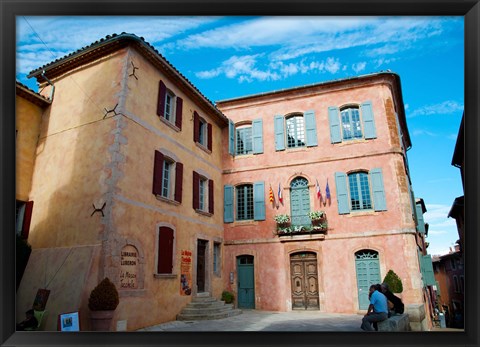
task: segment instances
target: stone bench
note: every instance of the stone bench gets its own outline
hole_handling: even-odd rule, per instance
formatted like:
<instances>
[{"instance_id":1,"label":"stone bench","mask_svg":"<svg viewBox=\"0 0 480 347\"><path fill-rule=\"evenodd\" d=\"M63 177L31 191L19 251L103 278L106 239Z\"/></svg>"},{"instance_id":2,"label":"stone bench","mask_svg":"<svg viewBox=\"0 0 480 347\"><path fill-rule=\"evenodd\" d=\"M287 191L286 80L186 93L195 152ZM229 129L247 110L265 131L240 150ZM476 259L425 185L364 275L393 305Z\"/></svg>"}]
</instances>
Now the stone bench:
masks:
<instances>
[{"instance_id":1,"label":"stone bench","mask_svg":"<svg viewBox=\"0 0 480 347\"><path fill-rule=\"evenodd\" d=\"M409 318L408 314L395 314L386 320L378 323L378 331L386 331L390 332L405 331L409 331L410 329Z\"/></svg>"}]
</instances>

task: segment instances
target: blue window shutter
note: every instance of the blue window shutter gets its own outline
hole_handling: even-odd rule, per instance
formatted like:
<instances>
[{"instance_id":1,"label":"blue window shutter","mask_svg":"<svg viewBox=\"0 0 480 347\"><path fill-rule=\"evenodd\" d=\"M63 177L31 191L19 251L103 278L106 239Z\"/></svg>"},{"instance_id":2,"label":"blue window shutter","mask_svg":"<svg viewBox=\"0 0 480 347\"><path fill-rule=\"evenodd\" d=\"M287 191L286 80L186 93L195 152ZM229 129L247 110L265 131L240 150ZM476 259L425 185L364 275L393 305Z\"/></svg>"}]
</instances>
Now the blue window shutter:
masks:
<instances>
[{"instance_id":1,"label":"blue window shutter","mask_svg":"<svg viewBox=\"0 0 480 347\"><path fill-rule=\"evenodd\" d=\"M424 234L425 232L425 225L424 221L422 208L420 204L416 204L416 208L417 224L417 231L420 233Z\"/></svg>"},{"instance_id":2,"label":"blue window shutter","mask_svg":"<svg viewBox=\"0 0 480 347\"><path fill-rule=\"evenodd\" d=\"M373 197L374 203L374 211L385 211L387 210L385 194L383 182L383 177L381 168L375 168L370 171L370 176L371 180Z\"/></svg>"},{"instance_id":3,"label":"blue window shutter","mask_svg":"<svg viewBox=\"0 0 480 347\"><path fill-rule=\"evenodd\" d=\"M339 115L339 111L338 107L332 106L328 108L329 119L330 131L331 139L331 143L340 143L342 139L341 136L341 131Z\"/></svg>"},{"instance_id":4,"label":"blue window shutter","mask_svg":"<svg viewBox=\"0 0 480 347\"><path fill-rule=\"evenodd\" d=\"M318 145L317 136L315 113L314 111L308 111L304 113L304 114L306 130L306 141L307 147L316 146Z\"/></svg>"},{"instance_id":5,"label":"blue window shutter","mask_svg":"<svg viewBox=\"0 0 480 347\"><path fill-rule=\"evenodd\" d=\"M254 185L253 189L254 207L254 220L265 220L265 195L264 182L262 181L260 182L255 182Z\"/></svg>"},{"instance_id":6,"label":"blue window shutter","mask_svg":"<svg viewBox=\"0 0 480 347\"><path fill-rule=\"evenodd\" d=\"M257 119L252 121L252 131L253 149L253 153L255 154L259 154L263 153L263 124L262 119Z\"/></svg>"},{"instance_id":7,"label":"blue window shutter","mask_svg":"<svg viewBox=\"0 0 480 347\"><path fill-rule=\"evenodd\" d=\"M229 141L228 148L229 154L233 156L234 155L235 147L235 127L233 121L229 120Z\"/></svg>"},{"instance_id":8,"label":"blue window shutter","mask_svg":"<svg viewBox=\"0 0 480 347\"><path fill-rule=\"evenodd\" d=\"M347 177L345 173L340 172L336 172L335 175L336 192L337 196L338 210L339 214L346 214L350 213L348 199L347 181Z\"/></svg>"},{"instance_id":9,"label":"blue window shutter","mask_svg":"<svg viewBox=\"0 0 480 347\"><path fill-rule=\"evenodd\" d=\"M227 223L231 223L234 221L233 216L233 186L229 185L225 185L224 188L224 222Z\"/></svg>"},{"instance_id":10,"label":"blue window shutter","mask_svg":"<svg viewBox=\"0 0 480 347\"><path fill-rule=\"evenodd\" d=\"M362 103L361 108L362 112L362 116L364 131L364 135L365 139L372 139L377 137L376 132L374 118L372 103L369 101Z\"/></svg>"},{"instance_id":11,"label":"blue window shutter","mask_svg":"<svg viewBox=\"0 0 480 347\"><path fill-rule=\"evenodd\" d=\"M276 115L274 118L275 143L275 147L276 151L285 150L285 136L284 131L285 133L284 124L284 117L281 115Z\"/></svg>"},{"instance_id":12,"label":"blue window shutter","mask_svg":"<svg viewBox=\"0 0 480 347\"><path fill-rule=\"evenodd\" d=\"M425 286L431 286L436 285L435 276L434 278L434 273L431 256L431 255L426 254L428 255L422 255L423 265L423 273L422 275L424 276L423 280Z\"/></svg>"}]
</instances>

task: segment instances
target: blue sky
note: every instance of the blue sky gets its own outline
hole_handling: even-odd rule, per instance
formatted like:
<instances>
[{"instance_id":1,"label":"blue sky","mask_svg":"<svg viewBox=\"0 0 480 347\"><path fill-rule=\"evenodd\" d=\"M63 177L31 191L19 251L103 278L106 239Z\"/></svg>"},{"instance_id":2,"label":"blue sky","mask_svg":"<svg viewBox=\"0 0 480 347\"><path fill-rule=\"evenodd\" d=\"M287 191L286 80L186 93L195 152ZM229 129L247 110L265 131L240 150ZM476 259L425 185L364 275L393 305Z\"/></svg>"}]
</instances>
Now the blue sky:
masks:
<instances>
[{"instance_id":1,"label":"blue sky","mask_svg":"<svg viewBox=\"0 0 480 347\"><path fill-rule=\"evenodd\" d=\"M464 17L70 17L19 17L17 21L17 80L38 91L35 80L25 78L29 72L114 33L128 32L141 36L161 53L205 95L213 102L241 96L389 70L400 74L408 125L412 143L408 155L415 195L424 199L428 210L424 217L430 228L428 237L430 254L445 254L458 238L455 221L447 216L454 199L463 194L459 168L452 167L451 162L464 106Z\"/></svg>"}]
</instances>

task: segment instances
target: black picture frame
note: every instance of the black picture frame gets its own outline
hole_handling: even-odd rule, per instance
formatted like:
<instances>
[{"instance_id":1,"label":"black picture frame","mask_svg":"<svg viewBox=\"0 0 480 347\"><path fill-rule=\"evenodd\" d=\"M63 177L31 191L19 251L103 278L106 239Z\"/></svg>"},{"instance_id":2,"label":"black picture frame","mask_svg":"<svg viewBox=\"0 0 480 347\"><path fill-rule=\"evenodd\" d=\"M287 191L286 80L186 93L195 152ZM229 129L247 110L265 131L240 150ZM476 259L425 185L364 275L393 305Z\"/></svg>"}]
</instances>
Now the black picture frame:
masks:
<instances>
[{"instance_id":1,"label":"black picture frame","mask_svg":"<svg viewBox=\"0 0 480 347\"><path fill-rule=\"evenodd\" d=\"M0 146L1 201L0 220L4 230L0 235L1 255L1 293L0 342L2 346L90 346L94 345L123 346L179 346L183 345L204 346L226 345L255 346L283 345L288 346L363 346L379 345L414 346L479 346L478 314L480 310L478 296L479 261L478 256L478 188L479 128L478 119L480 115L479 102L480 6L478 1L440 0L421 0L413 2L406 0L387 1L367 0L268 1L174 0L167 1L155 0L134 1L106 0L93 2L60 0L56 1L21 0L9 1L1 0L1 66L0 79L1 83ZM465 332L384 334L352 333L261 333L222 332L218 333L143 333L135 332L93 333L15 332L15 253L14 249L15 197L15 17L22 15L180 15L428 15L460 15L465 17L465 152L466 156L465 211L466 217L465 286Z\"/></svg>"}]
</instances>

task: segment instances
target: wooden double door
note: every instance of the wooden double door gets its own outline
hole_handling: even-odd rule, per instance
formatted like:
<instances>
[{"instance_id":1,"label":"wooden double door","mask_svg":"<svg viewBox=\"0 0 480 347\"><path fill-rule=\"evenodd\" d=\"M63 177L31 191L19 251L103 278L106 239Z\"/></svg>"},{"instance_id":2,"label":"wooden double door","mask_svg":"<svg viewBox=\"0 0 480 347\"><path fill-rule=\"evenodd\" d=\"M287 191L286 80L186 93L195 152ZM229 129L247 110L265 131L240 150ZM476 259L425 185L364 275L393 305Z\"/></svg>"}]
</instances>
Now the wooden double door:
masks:
<instances>
[{"instance_id":1,"label":"wooden double door","mask_svg":"<svg viewBox=\"0 0 480 347\"><path fill-rule=\"evenodd\" d=\"M319 310L319 297L318 282L317 259L316 254L312 252L304 252L291 255L290 260L291 276L292 298L292 309L299 310Z\"/></svg>"}]
</instances>

